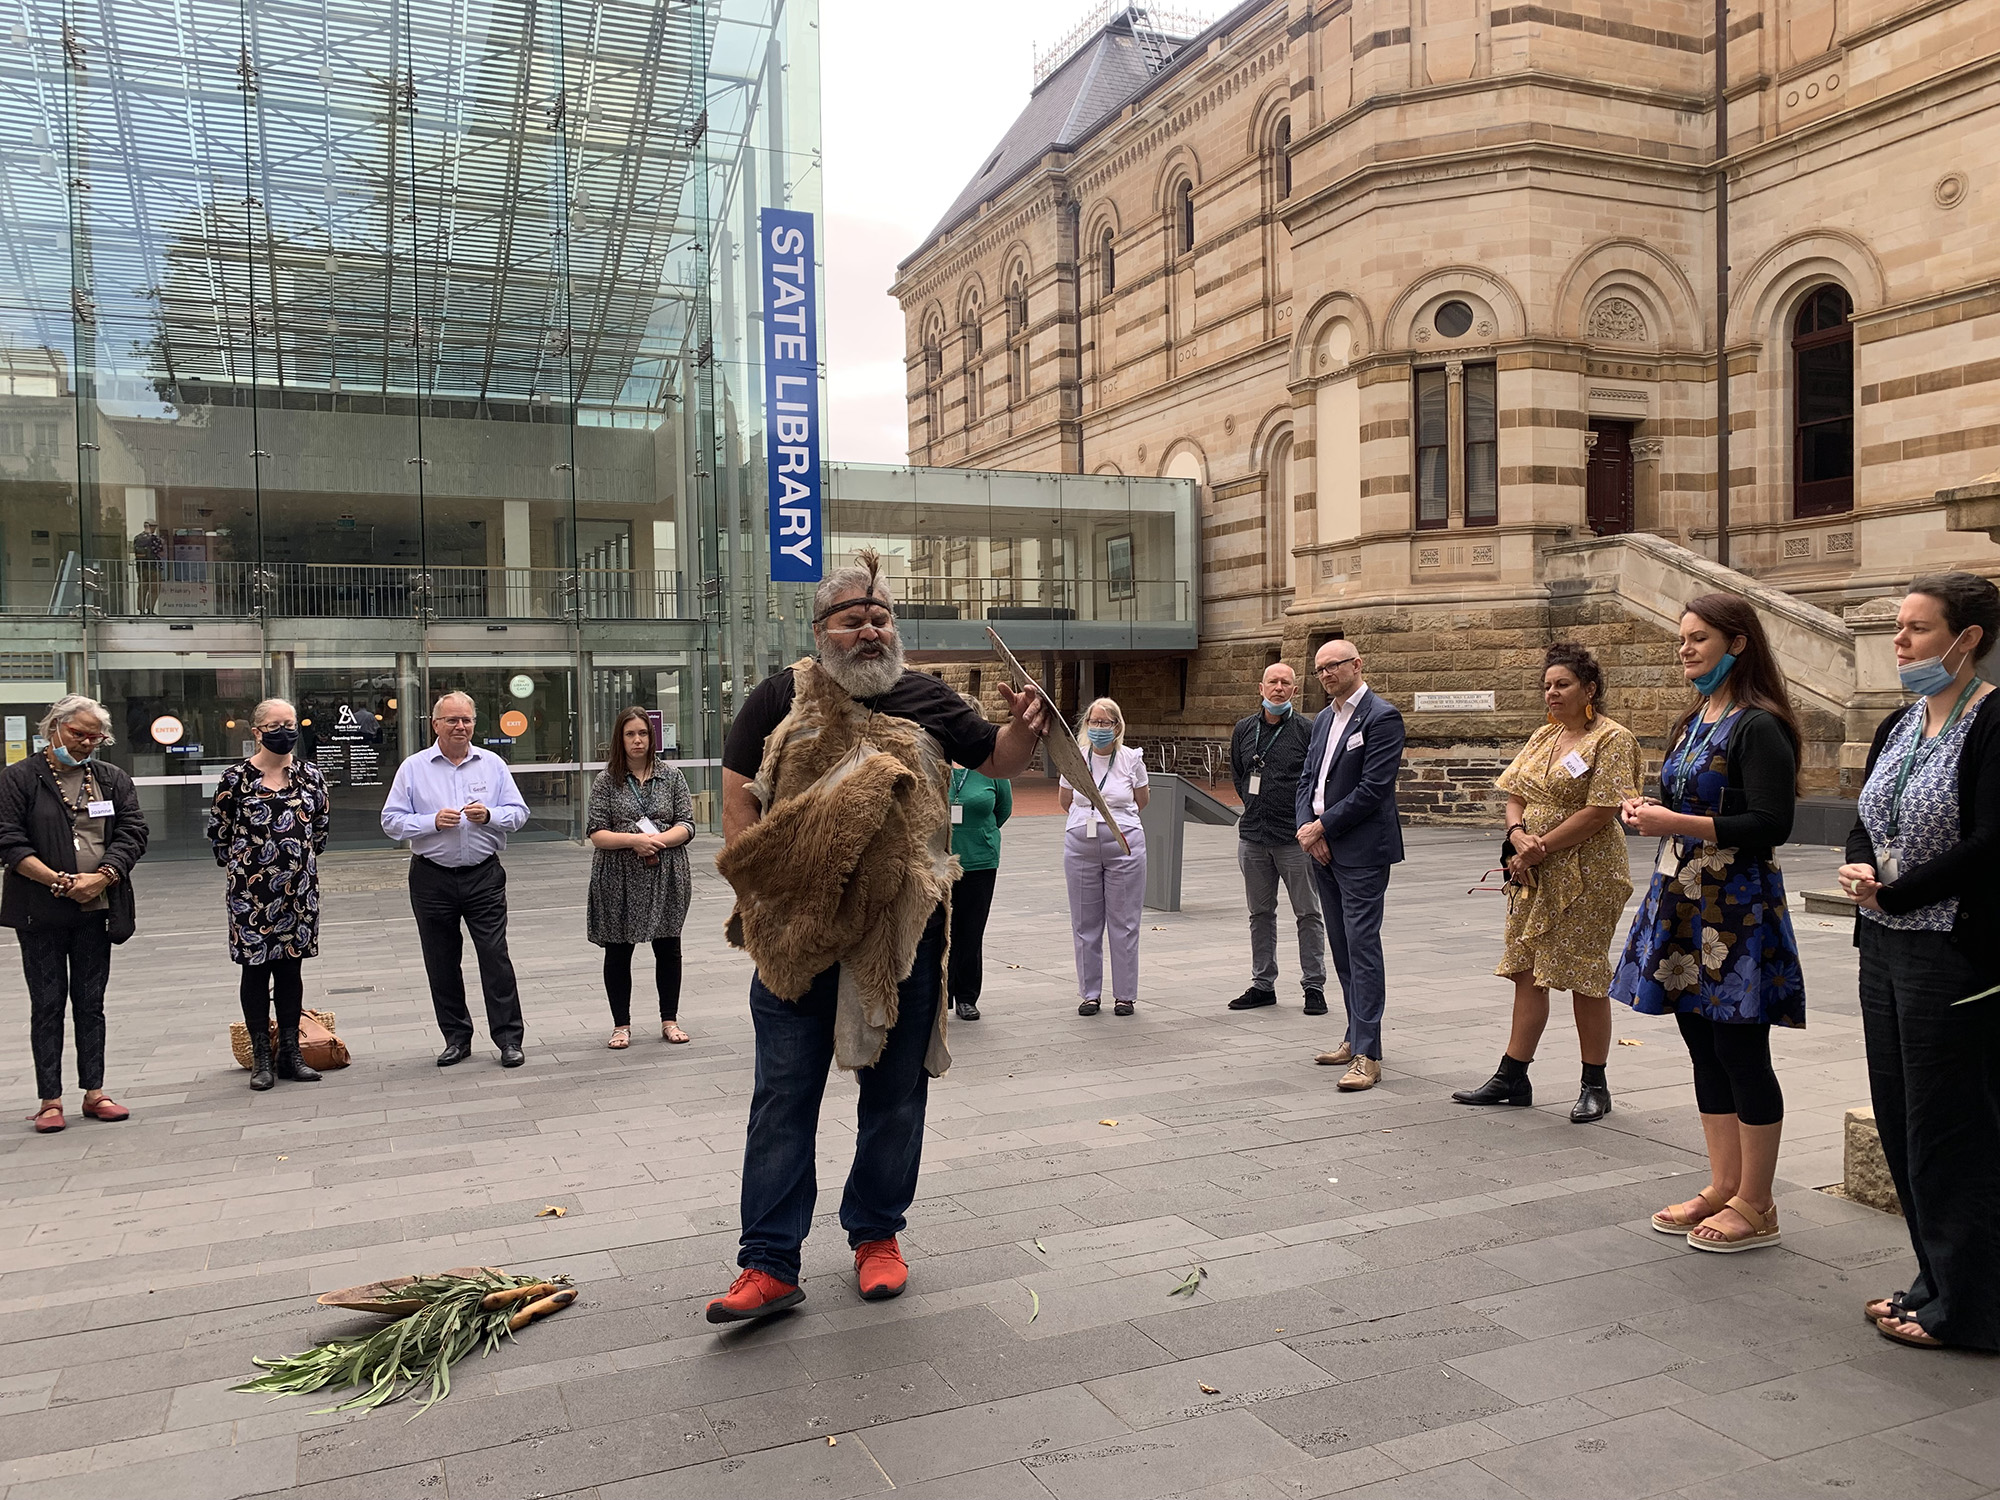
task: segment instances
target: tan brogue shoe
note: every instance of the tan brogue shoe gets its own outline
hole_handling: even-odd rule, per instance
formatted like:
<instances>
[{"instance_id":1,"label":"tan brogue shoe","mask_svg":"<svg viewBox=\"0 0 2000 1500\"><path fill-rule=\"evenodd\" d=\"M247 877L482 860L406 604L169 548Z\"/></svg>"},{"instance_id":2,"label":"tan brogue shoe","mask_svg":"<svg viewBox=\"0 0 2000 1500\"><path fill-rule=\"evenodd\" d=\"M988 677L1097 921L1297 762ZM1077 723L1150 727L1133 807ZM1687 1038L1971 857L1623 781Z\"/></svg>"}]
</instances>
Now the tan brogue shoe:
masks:
<instances>
[{"instance_id":1,"label":"tan brogue shoe","mask_svg":"<svg viewBox=\"0 0 2000 1500\"><path fill-rule=\"evenodd\" d=\"M1381 1064L1377 1060L1359 1056L1354 1058L1349 1071L1338 1081L1337 1088L1342 1091L1362 1091L1373 1087L1380 1080Z\"/></svg>"},{"instance_id":2,"label":"tan brogue shoe","mask_svg":"<svg viewBox=\"0 0 2000 1500\"><path fill-rule=\"evenodd\" d=\"M1353 1061L1353 1052L1350 1044L1343 1042L1339 1048L1333 1051L1320 1053L1314 1059L1316 1064L1328 1066L1343 1065Z\"/></svg>"}]
</instances>

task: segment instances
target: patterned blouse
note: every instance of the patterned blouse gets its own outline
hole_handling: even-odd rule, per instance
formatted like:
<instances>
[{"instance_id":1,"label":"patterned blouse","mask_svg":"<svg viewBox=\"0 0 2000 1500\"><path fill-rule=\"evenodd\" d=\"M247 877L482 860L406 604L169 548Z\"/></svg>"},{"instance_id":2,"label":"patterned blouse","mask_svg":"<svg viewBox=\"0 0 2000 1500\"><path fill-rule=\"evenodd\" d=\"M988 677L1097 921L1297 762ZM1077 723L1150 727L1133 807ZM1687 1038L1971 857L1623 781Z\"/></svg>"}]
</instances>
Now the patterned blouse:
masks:
<instances>
[{"instance_id":1,"label":"patterned blouse","mask_svg":"<svg viewBox=\"0 0 2000 1500\"><path fill-rule=\"evenodd\" d=\"M276 959L316 957L319 916L317 857L326 848L331 806L324 776L313 763L294 760L287 787L275 790L262 785L262 772L247 759L226 769L209 811L206 830L218 864L227 872L226 905L231 960L243 965L261 965Z\"/></svg>"},{"instance_id":2,"label":"patterned blouse","mask_svg":"<svg viewBox=\"0 0 2000 1500\"><path fill-rule=\"evenodd\" d=\"M1906 873L1946 852L1961 840L1957 774L1960 755L1976 715L1969 712L1933 741L1934 749L1919 752L1919 761L1903 791L1898 822L1899 873ZM1918 700L1889 735L1858 801L1858 813L1878 854L1891 843L1890 830L1896 783L1915 736L1921 734L1926 717L1926 701ZM1953 896L1898 916L1864 908L1860 915L1891 929L1950 932L1957 916L1958 898Z\"/></svg>"},{"instance_id":3,"label":"patterned blouse","mask_svg":"<svg viewBox=\"0 0 2000 1500\"><path fill-rule=\"evenodd\" d=\"M630 848L594 850L587 899L586 938L595 945L645 943L679 936L691 899L691 869L687 844L660 853L657 863L647 866ZM629 774L619 775L608 767L595 776L588 805L586 834L602 831L633 833L640 817L647 817L662 833L681 823L694 832L694 807L690 788L678 768L662 763L644 784Z\"/></svg>"}]
</instances>

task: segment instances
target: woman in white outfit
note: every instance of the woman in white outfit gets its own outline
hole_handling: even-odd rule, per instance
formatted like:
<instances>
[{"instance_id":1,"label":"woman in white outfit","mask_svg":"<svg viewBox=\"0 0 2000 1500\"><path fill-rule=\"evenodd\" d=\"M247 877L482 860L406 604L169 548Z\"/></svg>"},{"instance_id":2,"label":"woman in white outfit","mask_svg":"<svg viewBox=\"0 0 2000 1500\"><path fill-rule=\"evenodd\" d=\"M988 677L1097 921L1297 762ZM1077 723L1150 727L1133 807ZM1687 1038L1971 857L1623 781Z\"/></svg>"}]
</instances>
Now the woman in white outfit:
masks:
<instances>
[{"instance_id":1,"label":"woman in white outfit","mask_svg":"<svg viewBox=\"0 0 2000 1500\"><path fill-rule=\"evenodd\" d=\"M1104 941L1108 936L1115 1014L1133 1015L1138 991L1138 949L1145 883L1146 855L1139 815L1149 798L1148 777L1140 751L1124 745L1125 717L1111 698L1099 698L1088 707L1079 741L1097 788L1131 849L1127 855L1088 797L1077 792L1066 778L1059 783L1059 801L1067 815L1064 865L1072 917L1075 958L1080 994L1079 1015L1097 1015L1101 1004Z\"/></svg>"}]
</instances>

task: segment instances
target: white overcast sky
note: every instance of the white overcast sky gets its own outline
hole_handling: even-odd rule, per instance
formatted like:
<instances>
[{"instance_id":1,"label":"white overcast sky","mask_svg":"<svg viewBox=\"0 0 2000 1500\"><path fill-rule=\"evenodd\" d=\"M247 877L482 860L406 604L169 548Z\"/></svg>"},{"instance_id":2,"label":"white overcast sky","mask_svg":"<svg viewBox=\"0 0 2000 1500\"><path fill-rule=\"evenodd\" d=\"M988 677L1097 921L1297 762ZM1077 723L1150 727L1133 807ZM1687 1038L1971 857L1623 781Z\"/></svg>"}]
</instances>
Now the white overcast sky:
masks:
<instances>
[{"instance_id":1,"label":"white overcast sky","mask_svg":"<svg viewBox=\"0 0 2000 1500\"><path fill-rule=\"evenodd\" d=\"M1051 46L1093 7L1090 0L1008 0L980 5L961 0L821 0L827 352L829 367L829 458L902 464L907 446L903 320L888 290L899 262L916 248L1025 106L1032 83L1033 48Z\"/></svg>"}]
</instances>

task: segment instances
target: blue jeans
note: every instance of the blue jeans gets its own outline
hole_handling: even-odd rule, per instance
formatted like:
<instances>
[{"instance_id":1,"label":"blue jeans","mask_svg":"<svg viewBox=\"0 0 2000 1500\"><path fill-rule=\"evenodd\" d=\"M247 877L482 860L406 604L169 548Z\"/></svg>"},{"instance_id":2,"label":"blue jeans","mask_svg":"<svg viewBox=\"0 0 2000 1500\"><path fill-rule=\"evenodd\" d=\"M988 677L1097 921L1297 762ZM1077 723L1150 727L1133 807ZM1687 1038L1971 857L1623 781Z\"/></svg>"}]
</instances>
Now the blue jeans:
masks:
<instances>
[{"instance_id":1,"label":"blue jeans","mask_svg":"<svg viewBox=\"0 0 2000 1500\"><path fill-rule=\"evenodd\" d=\"M1386 976L1380 933L1391 866L1357 866L1321 865L1314 861L1312 867L1319 894L1334 966L1341 985L1348 1021L1345 1037L1355 1056L1381 1060L1381 1030L1386 998Z\"/></svg>"},{"instance_id":2,"label":"blue jeans","mask_svg":"<svg viewBox=\"0 0 2000 1500\"><path fill-rule=\"evenodd\" d=\"M780 999L754 976L749 997L756 1037L755 1083L748 1127L741 1194L742 1233L737 1265L760 1270L790 1285L800 1280L800 1251L817 1203L815 1144L823 1092L833 1055L838 966L820 972L805 995L795 1002ZM940 1002L940 966L945 923L940 905L919 943L911 975L900 984L898 1018L875 1065L860 1071L855 1155L843 1196L839 1218L852 1246L895 1236L903 1230L919 1176L929 1076L923 1067Z\"/></svg>"}]
</instances>

